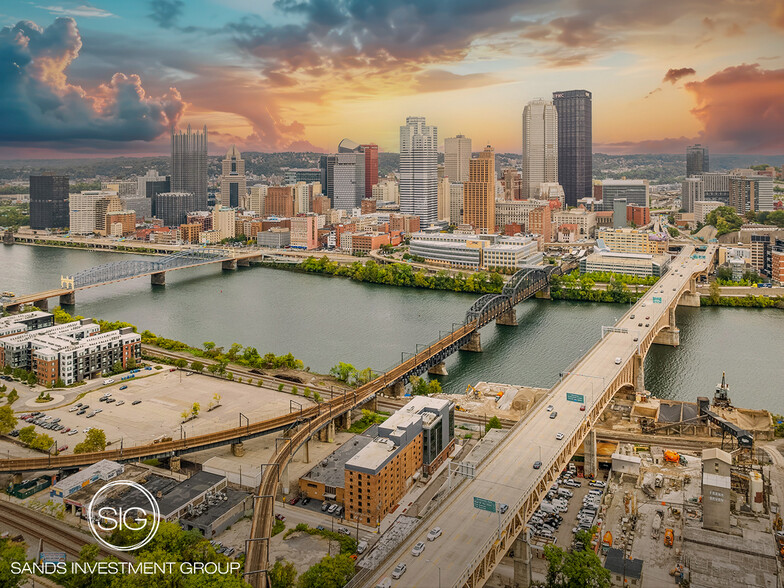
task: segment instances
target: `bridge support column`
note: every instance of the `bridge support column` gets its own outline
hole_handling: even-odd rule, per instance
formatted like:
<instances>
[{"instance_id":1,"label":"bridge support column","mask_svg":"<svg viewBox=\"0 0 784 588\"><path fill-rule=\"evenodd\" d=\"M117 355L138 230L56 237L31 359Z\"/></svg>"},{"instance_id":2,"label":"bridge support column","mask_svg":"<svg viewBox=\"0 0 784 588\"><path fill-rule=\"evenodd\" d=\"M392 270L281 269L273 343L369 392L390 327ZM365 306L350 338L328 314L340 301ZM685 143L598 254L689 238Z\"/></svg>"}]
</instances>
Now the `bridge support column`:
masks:
<instances>
[{"instance_id":1,"label":"bridge support column","mask_svg":"<svg viewBox=\"0 0 784 588\"><path fill-rule=\"evenodd\" d=\"M310 439L307 439L304 444L304 463L309 464L310 462L309 449L310 443Z\"/></svg>"},{"instance_id":2,"label":"bridge support column","mask_svg":"<svg viewBox=\"0 0 784 588\"><path fill-rule=\"evenodd\" d=\"M548 284L545 288L544 288L536 292L535 296L536 298L545 299L551 299L551 291L549 283Z\"/></svg>"},{"instance_id":3,"label":"bridge support column","mask_svg":"<svg viewBox=\"0 0 784 588\"><path fill-rule=\"evenodd\" d=\"M644 358L641 354L635 354L632 359L633 363L633 377L635 393L638 397L645 394Z\"/></svg>"},{"instance_id":4,"label":"bridge support column","mask_svg":"<svg viewBox=\"0 0 784 588\"><path fill-rule=\"evenodd\" d=\"M330 443L334 443L335 439L335 420L331 420L328 424L326 428L326 442Z\"/></svg>"},{"instance_id":5,"label":"bridge support column","mask_svg":"<svg viewBox=\"0 0 784 588\"><path fill-rule=\"evenodd\" d=\"M48 299L40 299L42 300L34 301L33 305L43 311L48 311Z\"/></svg>"},{"instance_id":6,"label":"bridge support column","mask_svg":"<svg viewBox=\"0 0 784 588\"><path fill-rule=\"evenodd\" d=\"M236 270L237 268L237 260L233 259L229 260L226 260L222 262L222 269L225 270Z\"/></svg>"},{"instance_id":7,"label":"bridge support column","mask_svg":"<svg viewBox=\"0 0 784 588\"><path fill-rule=\"evenodd\" d=\"M243 457L245 453L244 445L240 442L236 443L231 443L231 452L233 456L238 457Z\"/></svg>"},{"instance_id":8,"label":"bridge support column","mask_svg":"<svg viewBox=\"0 0 784 588\"><path fill-rule=\"evenodd\" d=\"M378 411L378 397L374 396L367 404L369 410L376 412Z\"/></svg>"},{"instance_id":9,"label":"bridge support column","mask_svg":"<svg viewBox=\"0 0 784 588\"><path fill-rule=\"evenodd\" d=\"M481 345L480 335L478 331L474 331L471 335L467 343L460 348L461 351L482 352Z\"/></svg>"},{"instance_id":10,"label":"bridge support column","mask_svg":"<svg viewBox=\"0 0 784 588\"><path fill-rule=\"evenodd\" d=\"M586 437L583 444L584 452L584 472L586 476L596 476L598 472L597 447L596 434L594 430L591 430Z\"/></svg>"},{"instance_id":11,"label":"bridge support column","mask_svg":"<svg viewBox=\"0 0 784 588\"><path fill-rule=\"evenodd\" d=\"M237 266L242 267L250 267L250 259L248 258L237 259Z\"/></svg>"},{"instance_id":12,"label":"bridge support column","mask_svg":"<svg viewBox=\"0 0 784 588\"><path fill-rule=\"evenodd\" d=\"M405 385L400 381L398 381L393 384L386 389L391 390L391 396L395 398L400 398L404 396L405 392Z\"/></svg>"},{"instance_id":13,"label":"bridge support column","mask_svg":"<svg viewBox=\"0 0 784 588\"><path fill-rule=\"evenodd\" d=\"M529 545L525 539L525 531L522 531L513 544L514 555L513 562L514 575L513 579L515 588L527 588L532 584L531 561L531 553Z\"/></svg>"},{"instance_id":14,"label":"bridge support column","mask_svg":"<svg viewBox=\"0 0 784 588\"><path fill-rule=\"evenodd\" d=\"M5 307L6 311L12 314L18 313L22 305L18 304L10 304Z\"/></svg>"},{"instance_id":15,"label":"bridge support column","mask_svg":"<svg viewBox=\"0 0 784 588\"><path fill-rule=\"evenodd\" d=\"M440 363L433 366L428 370L428 374L438 375L447 377L448 373L445 367L445 362Z\"/></svg>"},{"instance_id":16,"label":"bridge support column","mask_svg":"<svg viewBox=\"0 0 784 588\"><path fill-rule=\"evenodd\" d=\"M151 274L151 285L157 285L164 286L166 282L165 279L166 275L165 271Z\"/></svg>"},{"instance_id":17,"label":"bridge support column","mask_svg":"<svg viewBox=\"0 0 784 588\"><path fill-rule=\"evenodd\" d=\"M689 283L689 290L682 295L678 302L678 306L691 307L700 307L700 297L697 291L696 278L691 277Z\"/></svg>"},{"instance_id":18,"label":"bridge support column","mask_svg":"<svg viewBox=\"0 0 784 588\"><path fill-rule=\"evenodd\" d=\"M71 306L75 305L75 291L71 291L70 293L64 294L59 297L59 302L60 306Z\"/></svg>"},{"instance_id":19,"label":"bridge support column","mask_svg":"<svg viewBox=\"0 0 784 588\"><path fill-rule=\"evenodd\" d=\"M181 471L181 461L179 456L172 456L170 459L170 470L173 472L177 473Z\"/></svg>"},{"instance_id":20,"label":"bridge support column","mask_svg":"<svg viewBox=\"0 0 784 588\"><path fill-rule=\"evenodd\" d=\"M353 410L349 410L344 414L343 419L343 428L347 430L351 427L353 415L352 414Z\"/></svg>"},{"instance_id":21,"label":"bridge support column","mask_svg":"<svg viewBox=\"0 0 784 588\"><path fill-rule=\"evenodd\" d=\"M511 307L503 312L496 320L496 325L512 326L516 326L518 325L515 308Z\"/></svg>"},{"instance_id":22,"label":"bridge support column","mask_svg":"<svg viewBox=\"0 0 784 588\"><path fill-rule=\"evenodd\" d=\"M289 469L289 465L285 465L287 466L282 470L280 480L282 488L282 494L287 496L290 492L290 482Z\"/></svg>"}]
</instances>

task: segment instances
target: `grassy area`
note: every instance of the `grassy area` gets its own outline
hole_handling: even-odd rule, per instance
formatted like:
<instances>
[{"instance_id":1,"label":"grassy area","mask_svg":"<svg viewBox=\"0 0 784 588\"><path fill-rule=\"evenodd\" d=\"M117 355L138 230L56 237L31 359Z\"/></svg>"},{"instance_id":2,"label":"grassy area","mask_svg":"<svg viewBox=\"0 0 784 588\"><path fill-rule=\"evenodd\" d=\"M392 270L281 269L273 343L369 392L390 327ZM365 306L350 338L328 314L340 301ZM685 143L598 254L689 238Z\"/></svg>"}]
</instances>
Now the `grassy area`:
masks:
<instances>
[{"instance_id":1,"label":"grassy area","mask_svg":"<svg viewBox=\"0 0 784 588\"><path fill-rule=\"evenodd\" d=\"M300 523L293 529L289 529L284 536L284 539L288 538L293 532L302 532L323 537L329 540L336 541L340 544L340 554L351 554L356 552L357 543L355 539L349 536L325 529L310 528L306 523Z\"/></svg>"},{"instance_id":2,"label":"grassy area","mask_svg":"<svg viewBox=\"0 0 784 588\"><path fill-rule=\"evenodd\" d=\"M348 432L358 434L363 432L373 425L383 423L388 418L388 414L366 410L362 410L363 417L354 422L348 430Z\"/></svg>"},{"instance_id":3,"label":"grassy area","mask_svg":"<svg viewBox=\"0 0 784 588\"><path fill-rule=\"evenodd\" d=\"M284 522L277 519L276 518L272 531L272 536L274 536L284 531L286 526Z\"/></svg>"}]
</instances>

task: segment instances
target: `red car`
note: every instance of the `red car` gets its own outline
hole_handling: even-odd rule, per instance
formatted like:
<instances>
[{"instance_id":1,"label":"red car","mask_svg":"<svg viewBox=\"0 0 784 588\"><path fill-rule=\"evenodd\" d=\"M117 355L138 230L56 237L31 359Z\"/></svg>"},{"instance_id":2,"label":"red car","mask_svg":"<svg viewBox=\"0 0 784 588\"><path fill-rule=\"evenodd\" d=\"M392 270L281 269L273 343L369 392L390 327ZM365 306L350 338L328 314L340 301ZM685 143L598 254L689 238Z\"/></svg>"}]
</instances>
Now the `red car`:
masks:
<instances>
[{"instance_id":1,"label":"red car","mask_svg":"<svg viewBox=\"0 0 784 588\"><path fill-rule=\"evenodd\" d=\"M63 445L65 446L61 446L58 450L60 452L62 452L68 449L68 445Z\"/></svg>"},{"instance_id":2,"label":"red car","mask_svg":"<svg viewBox=\"0 0 784 588\"><path fill-rule=\"evenodd\" d=\"M586 409L586 407L583 403L580 407L580 411L585 411Z\"/></svg>"},{"instance_id":3,"label":"red car","mask_svg":"<svg viewBox=\"0 0 784 588\"><path fill-rule=\"evenodd\" d=\"M300 499L300 498L296 496L290 500L289 503L290 505L294 505L298 503Z\"/></svg>"}]
</instances>

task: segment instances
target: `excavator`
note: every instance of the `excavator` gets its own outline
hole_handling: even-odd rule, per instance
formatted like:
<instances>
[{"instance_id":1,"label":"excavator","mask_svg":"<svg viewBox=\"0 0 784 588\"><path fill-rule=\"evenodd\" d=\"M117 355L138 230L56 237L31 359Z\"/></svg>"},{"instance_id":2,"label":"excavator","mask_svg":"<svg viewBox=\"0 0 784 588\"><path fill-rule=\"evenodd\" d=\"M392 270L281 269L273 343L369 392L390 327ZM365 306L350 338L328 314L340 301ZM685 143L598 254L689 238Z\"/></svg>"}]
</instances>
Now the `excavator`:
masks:
<instances>
[{"instance_id":1,"label":"excavator","mask_svg":"<svg viewBox=\"0 0 784 588\"><path fill-rule=\"evenodd\" d=\"M672 528L668 528L665 530L664 539L664 545L668 547L672 547L673 546L674 538L674 531Z\"/></svg>"}]
</instances>

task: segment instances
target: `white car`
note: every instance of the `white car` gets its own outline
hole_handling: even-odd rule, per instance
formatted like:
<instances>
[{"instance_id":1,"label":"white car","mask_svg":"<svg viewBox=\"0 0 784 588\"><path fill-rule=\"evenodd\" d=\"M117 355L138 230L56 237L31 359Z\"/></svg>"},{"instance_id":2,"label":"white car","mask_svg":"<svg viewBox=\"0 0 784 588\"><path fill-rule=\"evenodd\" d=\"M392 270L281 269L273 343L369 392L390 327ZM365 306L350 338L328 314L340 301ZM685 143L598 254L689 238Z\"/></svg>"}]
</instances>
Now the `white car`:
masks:
<instances>
[{"instance_id":1,"label":"white car","mask_svg":"<svg viewBox=\"0 0 784 588\"><path fill-rule=\"evenodd\" d=\"M417 557L422 554L425 548L425 543L420 541L416 544L412 550L411 554L416 557Z\"/></svg>"},{"instance_id":2,"label":"white car","mask_svg":"<svg viewBox=\"0 0 784 588\"><path fill-rule=\"evenodd\" d=\"M556 440L562 440L564 438L564 434L560 432L556 434Z\"/></svg>"},{"instance_id":3,"label":"white car","mask_svg":"<svg viewBox=\"0 0 784 588\"><path fill-rule=\"evenodd\" d=\"M427 540L429 541L433 541L442 535L442 530L440 527L436 527L432 529L431 529L427 536Z\"/></svg>"},{"instance_id":4,"label":"white car","mask_svg":"<svg viewBox=\"0 0 784 588\"><path fill-rule=\"evenodd\" d=\"M79 407L74 407L76 406L69 408L69 412L74 412L79 410Z\"/></svg>"},{"instance_id":5,"label":"white car","mask_svg":"<svg viewBox=\"0 0 784 588\"><path fill-rule=\"evenodd\" d=\"M392 573L392 578L395 579L399 579L405 572L407 568L406 564L404 563L401 563L397 564Z\"/></svg>"},{"instance_id":6,"label":"white car","mask_svg":"<svg viewBox=\"0 0 784 588\"><path fill-rule=\"evenodd\" d=\"M107 379L103 381L104 385L106 385L114 383L115 380L113 379Z\"/></svg>"},{"instance_id":7,"label":"white car","mask_svg":"<svg viewBox=\"0 0 784 588\"><path fill-rule=\"evenodd\" d=\"M615 364L618 365L620 364L622 360L621 357L616 357L615 360Z\"/></svg>"},{"instance_id":8,"label":"white car","mask_svg":"<svg viewBox=\"0 0 784 588\"><path fill-rule=\"evenodd\" d=\"M78 433L78 430L74 429L67 433L70 436L74 435Z\"/></svg>"},{"instance_id":9,"label":"white car","mask_svg":"<svg viewBox=\"0 0 784 588\"><path fill-rule=\"evenodd\" d=\"M120 406L126 403L124 402L126 401L121 400L116 403L116 406Z\"/></svg>"},{"instance_id":10,"label":"white car","mask_svg":"<svg viewBox=\"0 0 784 588\"><path fill-rule=\"evenodd\" d=\"M87 433L93 428L90 427L88 427L84 429L83 432L84 433L86 434Z\"/></svg>"},{"instance_id":11,"label":"white car","mask_svg":"<svg viewBox=\"0 0 784 588\"><path fill-rule=\"evenodd\" d=\"M547 412L551 412L554 408L553 405L548 405L547 410L546 408Z\"/></svg>"}]
</instances>

